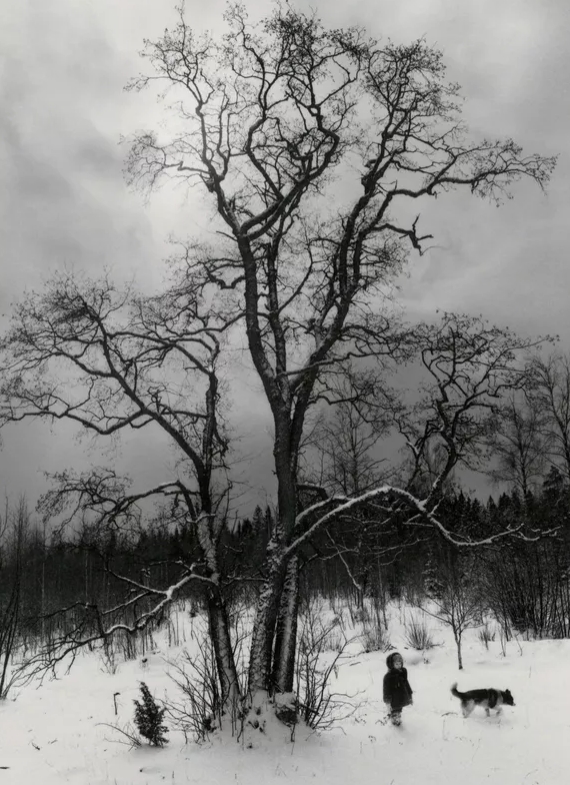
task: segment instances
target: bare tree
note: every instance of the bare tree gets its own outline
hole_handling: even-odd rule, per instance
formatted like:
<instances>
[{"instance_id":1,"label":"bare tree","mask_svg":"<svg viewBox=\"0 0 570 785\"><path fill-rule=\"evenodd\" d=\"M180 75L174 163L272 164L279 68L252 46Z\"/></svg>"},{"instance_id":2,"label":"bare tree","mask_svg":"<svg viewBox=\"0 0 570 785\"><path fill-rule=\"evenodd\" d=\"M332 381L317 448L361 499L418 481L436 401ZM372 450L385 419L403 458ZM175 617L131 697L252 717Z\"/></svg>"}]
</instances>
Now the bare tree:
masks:
<instances>
[{"instance_id":1,"label":"bare tree","mask_svg":"<svg viewBox=\"0 0 570 785\"><path fill-rule=\"evenodd\" d=\"M448 560L447 563L439 563L440 590L431 597L431 607L424 602L420 606L423 611L449 626L453 634L457 651L458 669L463 670L462 642L464 632L470 628L481 626L484 607L482 601L476 590L476 584L471 573L466 565Z\"/></svg>"},{"instance_id":2,"label":"bare tree","mask_svg":"<svg viewBox=\"0 0 570 785\"><path fill-rule=\"evenodd\" d=\"M531 363L531 369L533 376L533 388L532 393L535 407L540 411L544 437L548 448L548 456L552 462L559 467L570 482L570 357L554 353L544 359L539 356Z\"/></svg>"},{"instance_id":3,"label":"bare tree","mask_svg":"<svg viewBox=\"0 0 570 785\"><path fill-rule=\"evenodd\" d=\"M330 404L317 418L304 452L306 459L299 472L308 482L326 488L329 493L340 493L347 496L358 495L388 479L393 469L380 449L392 427L391 411L384 399L386 393L384 380L376 373L367 372L358 374L348 371L343 378L333 382L329 391L324 391L320 398Z\"/></svg>"},{"instance_id":4,"label":"bare tree","mask_svg":"<svg viewBox=\"0 0 570 785\"><path fill-rule=\"evenodd\" d=\"M443 481L449 480L453 467L462 464L474 470L486 469L489 458L489 441L496 428L496 422L510 396L528 384L529 375L524 356L533 345L532 340L521 340L509 330L495 327L479 317L449 314L443 314L440 321L429 325L420 325L415 332L418 353L425 372L425 379L421 385L421 397L409 406L400 405L393 413L411 457L411 467L408 488L429 488L431 496L437 498L443 491Z\"/></svg>"},{"instance_id":5,"label":"bare tree","mask_svg":"<svg viewBox=\"0 0 570 785\"><path fill-rule=\"evenodd\" d=\"M493 465L489 473L494 481L506 483L519 492L524 500L528 493L535 490L543 478L548 450L545 431L547 424L546 413L536 398L524 391L512 396L505 401L498 414L490 442Z\"/></svg>"},{"instance_id":6,"label":"bare tree","mask_svg":"<svg viewBox=\"0 0 570 785\"><path fill-rule=\"evenodd\" d=\"M22 669L13 666L13 657L18 647L20 630L24 560L24 550L27 536L29 532L29 514L25 499L21 498L16 509L12 510L6 501L5 515L0 517L0 571L2 582L2 595L0 599L0 699L6 698L10 689L22 676Z\"/></svg>"},{"instance_id":7,"label":"bare tree","mask_svg":"<svg viewBox=\"0 0 570 785\"><path fill-rule=\"evenodd\" d=\"M157 598L156 608L137 622L142 625L190 581L201 581L207 588L212 635L218 635L218 665L227 696L237 683L230 653L218 560L225 494L213 492L225 466L228 444L220 424L218 367L224 336L243 329L251 359L273 417L278 513L261 572L249 667L248 694L293 690L300 551L316 532L365 503L378 500L385 521L394 507L412 525L434 528L453 540L435 514L445 480L456 464L474 453L479 433L470 429L470 413L513 383L506 378L522 343L507 333L497 359L489 362L468 322L420 328L412 333L394 328L387 295L411 248L421 253L430 235L419 233L419 218L406 220L410 207L460 187L498 203L517 179L528 178L545 187L556 160L527 154L511 140L470 142L460 116L458 86L446 81L442 54L421 40L408 45L378 44L358 29L326 30L319 20L284 5L258 24L250 24L243 6L231 6L225 16L229 33L219 40L193 32L180 9L178 24L157 42L147 42L142 55L152 70L132 83L133 90L157 84L170 94L175 115L171 133L141 133L133 139L127 164L129 182L152 189L168 176L200 189L215 215L216 246L185 242L172 285L164 296L143 300L118 293L108 284L79 287L67 278L55 282L43 296L30 298L17 310L15 327L3 343L8 380L3 386L5 421L36 417L71 420L104 437L126 428L162 427L191 469L191 480L177 478L140 493L129 493L114 479L100 489L88 481L63 483L67 499L73 493L106 521L120 521L141 499L164 494L179 503L196 527L202 551L202 565L186 564L178 584L162 590L130 581L132 588ZM308 415L314 405L334 391L330 377L349 364L391 356L412 339L425 347L424 364L434 380L431 415L420 427L421 408L405 424L417 479L428 444L439 438L447 457L429 490L419 498L407 487L379 486L354 497L332 496L300 509L299 468ZM467 344L463 376L439 361L450 343ZM76 386L45 374L72 367ZM341 195L334 177L346 177ZM183 375L166 376L173 363ZM102 620L99 635L113 632Z\"/></svg>"},{"instance_id":8,"label":"bare tree","mask_svg":"<svg viewBox=\"0 0 570 785\"><path fill-rule=\"evenodd\" d=\"M223 485L227 444L218 410L219 384L216 365L220 349L219 340L208 325L207 309L189 285L185 290L184 308L179 308L178 292L167 291L159 297L142 299L112 286L106 278L98 282L80 281L66 275L57 276L40 297L29 296L16 310L12 330L3 345L8 350L10 375L2 389L4 400L3 419L15 422L38 416L53 421L67 418L99 437L110 437L124 430L158 426L169 436L183 466L178 476L140 492L131 492L126 481L110 469L93 469L83 475L67 471L54 476L55 486L41 501L42 514L58 518L61 527L81 517L95 527L127 526L139 517L140 504L153 499L167 500L193 523L203 556L198 563L181 562L179 581L167 590L122 577L131 593L121 608L124 612L145 597L157 599L151 610L137 618L133 626L122 624L108 625L95 608L86 616L99 619L96 627L80 625L75 634L59 642L63 654L122 628L132 632L145 627L187 584L199 582L205 587L212 637L219 666L224 700L235 702L236 678L220 582L217 545L224 526L223 506L227 488Z\"/></svg>"}]
</instances>

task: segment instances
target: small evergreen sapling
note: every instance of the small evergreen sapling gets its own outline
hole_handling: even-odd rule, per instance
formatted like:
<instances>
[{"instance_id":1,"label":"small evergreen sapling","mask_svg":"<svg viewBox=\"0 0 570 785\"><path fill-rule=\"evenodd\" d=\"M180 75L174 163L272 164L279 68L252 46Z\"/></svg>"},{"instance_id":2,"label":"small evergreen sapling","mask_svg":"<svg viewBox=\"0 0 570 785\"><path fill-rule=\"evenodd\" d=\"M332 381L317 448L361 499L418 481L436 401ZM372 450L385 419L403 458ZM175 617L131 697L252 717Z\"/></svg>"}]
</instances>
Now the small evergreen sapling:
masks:
<instances>
[{"instance_id":1,"label":"small evergreen sapling","mask_svg":"<svg viewBox=\"0 0 570 785\"><path fill-rule=\"evenodd\" d=\"M165 708L160 709L155 700L152 696L146 684L142 681L140 684L142 703L135 699L135 715L134 720L140 734L153 746L162 746L168 741L165 735L169 729L163 723L163 717L165 712Z\"/></svg>"}]
</instances>

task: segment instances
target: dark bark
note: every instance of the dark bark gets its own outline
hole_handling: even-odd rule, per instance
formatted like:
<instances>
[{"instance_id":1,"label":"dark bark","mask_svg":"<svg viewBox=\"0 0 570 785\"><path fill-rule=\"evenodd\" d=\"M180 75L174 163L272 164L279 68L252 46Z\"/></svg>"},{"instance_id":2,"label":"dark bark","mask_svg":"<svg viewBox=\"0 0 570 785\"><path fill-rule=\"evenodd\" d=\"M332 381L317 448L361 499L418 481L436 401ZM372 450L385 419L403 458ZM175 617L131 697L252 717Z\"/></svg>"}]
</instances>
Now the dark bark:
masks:
<instances>
[{"instance_id":1,"label":"dark bark","mask_svg":"<svg viewBox=\"0 0 570 785\"><path fill-rule=\"evenodd\" d=\"M276 628L272 683L275 689L281 692L292 692L294 688L295 663L298 619L299 597L299 558L295 554L288 562L283 588L281 593L279 611Z\"/></svg>"},{"instance_id":2,"label":"dark bark","mask_svg":"<svg viewBox=\"0 0 570 785\"><path fill-rule=\"evenodd\" d=\"M276 543L270 540L269 553L264 565L265 571L267 576L261 587L257 601L256 611L251 644L248 679L248 694L251 699L259 690L272 693L272 660L275 630L279 609L279 604L285 569L282 557L275 552Z\"/></svg>"}]
</instances>

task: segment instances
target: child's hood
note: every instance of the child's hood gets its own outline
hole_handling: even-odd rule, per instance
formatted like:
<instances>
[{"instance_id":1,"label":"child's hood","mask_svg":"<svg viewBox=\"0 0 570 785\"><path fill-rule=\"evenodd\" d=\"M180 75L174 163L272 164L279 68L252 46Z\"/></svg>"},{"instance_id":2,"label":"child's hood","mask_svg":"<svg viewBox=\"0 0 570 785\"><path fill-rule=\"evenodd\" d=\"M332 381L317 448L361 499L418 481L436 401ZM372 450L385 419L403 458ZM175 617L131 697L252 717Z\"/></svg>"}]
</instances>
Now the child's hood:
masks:
<instances>
[{"instance_id":1,"label":"child's hood","mask_svg":"<svg viewBox=\"0 0 570 785\"><path fill-rule=\"evenodd\" d=\"M395 658L395 657L399 657L403 659L401 654L399 652L395 651L394 651L387 656L386 660L386 664L389 670L392 670L394 667L393 662Z\"/></svg>"}]
</instances>

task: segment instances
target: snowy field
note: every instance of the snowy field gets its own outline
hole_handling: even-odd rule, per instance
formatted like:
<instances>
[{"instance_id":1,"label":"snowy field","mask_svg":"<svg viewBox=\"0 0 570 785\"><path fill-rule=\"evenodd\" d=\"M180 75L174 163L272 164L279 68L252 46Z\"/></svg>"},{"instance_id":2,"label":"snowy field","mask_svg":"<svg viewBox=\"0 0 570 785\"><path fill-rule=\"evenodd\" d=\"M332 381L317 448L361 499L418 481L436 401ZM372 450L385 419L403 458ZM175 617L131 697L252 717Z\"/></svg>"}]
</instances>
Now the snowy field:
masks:
<instances>
[{"instance_id":1,"label":"snowy field","mask_svg":"<svg viewBox=\"0 0 570 785\"><path fill-rule=\"evenodd\" d=\"M388 613L390 642L403 654L414 693L414 706L404 710L402 728L386 725L382 689L386 653L364 653L358 638L349 645L350 654L331 681L334 692L351 694L357 711L333 730L318 734L297 729L294 742L283 743L284 727L268 726L250 749L227 738L214 738L201 745L185 744L181 732L169 731L169 744L160 750L146 746L134 749L119 742L119 734L105 723L125 724L133 719L133 698L140 698L139 681L145 681L156 698L178 697L165 661L175 658L178 650L168 648L155 633L156 648L146 659L120 663L113 674L96 652L79 656L70 672L40 686L29 686L0 703L0 784L21 785L139 785L199 783L203 785L283 785L373 783L377 785L479 785L484 782L505 785L566 785L570 780L570 641L510 641L504 654L498 638L486 649L475 630L465 632L464 671L458 671L455 647L449 631L432 618L427 622L438 646L422 653L406 647L403 622L410 611L392 606ZM517 705L489 718L478 708L467 720L462 717L458 700L450 695L450 685L458 680L460 690L490 686L511 690ZM186 622L187 615L179 610L177 623ZM346 631L350 637L359 629Z\"/></svg>"}]
</instances>

